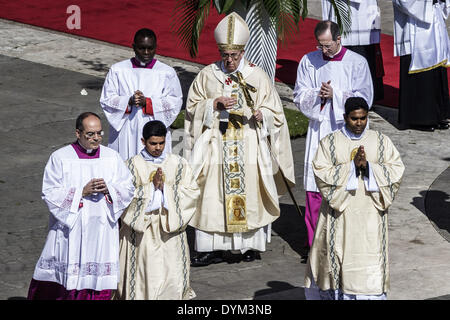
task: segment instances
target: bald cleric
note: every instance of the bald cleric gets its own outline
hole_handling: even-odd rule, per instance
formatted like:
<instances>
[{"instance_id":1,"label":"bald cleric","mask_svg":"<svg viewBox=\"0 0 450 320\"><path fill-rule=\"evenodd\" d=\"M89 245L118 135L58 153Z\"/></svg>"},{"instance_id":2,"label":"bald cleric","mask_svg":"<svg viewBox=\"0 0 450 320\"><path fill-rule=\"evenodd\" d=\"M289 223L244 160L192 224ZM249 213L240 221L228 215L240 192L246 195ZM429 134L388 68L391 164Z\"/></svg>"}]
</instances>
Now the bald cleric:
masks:
<instances>
[{"instance_id":1,"label":"bald cleric","mask_svg":"<svg viewBox=\"0 0 450 320\"><path fill-rule=\"evenodd\" d=\"M119 278L119 231L118 220L131 201L135 190L132 181L132 176L118 153L110 148L101 145L103 133L102 126L99 116L91 112L84 112L77 118L75 133L77 140L73 143L59 149L52 153L45 168L42 189L42 198L46 203L50 212L48 233L44 247L35 268L28 294L29 300L109 300L113 290L117 289Z\"/></svg>"}]
</instances>

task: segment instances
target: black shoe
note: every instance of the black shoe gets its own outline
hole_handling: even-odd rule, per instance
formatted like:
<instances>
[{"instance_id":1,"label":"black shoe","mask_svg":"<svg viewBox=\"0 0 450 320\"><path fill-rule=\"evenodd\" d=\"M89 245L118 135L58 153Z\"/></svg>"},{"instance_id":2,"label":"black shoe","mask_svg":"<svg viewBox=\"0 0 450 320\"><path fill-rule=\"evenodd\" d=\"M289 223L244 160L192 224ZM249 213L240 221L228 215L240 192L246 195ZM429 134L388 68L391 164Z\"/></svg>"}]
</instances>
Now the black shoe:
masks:
<instances>
[{"instance_id":1,"label":"black shoe","mask_svg":"<svg viewBox=\"0 0 450 320\"><path fill-rule=\"evenodd\" d=\"M445 122L446 121L442 121L437 125L437 129L442 130L450 129L448 128L450 127L449 123Z\"/></svg>"},{"instance_id":2,"label":"black shoe","mask_svg":"<svg viewBox=\"0 0 450 320\"><path fill-rule=\"evenodd\" d=\"M433 125L429 126L422 126L416 125L418 126L411 126L411 129L422 131L429 132L434 132L436 128L437 127Z\"/></svg>"},{"instance_id":3,"label":"black shoe","mask_svg":"<svg viewBox=\"0 0 450 320\"><path fill-rule=\"evenodd\" d=\"M223 253L220 251L215 251L211 252L203 252L199 253L194 257L191 260L191 266L194 267L205 266L218 263L223 262Z\"/></svg>"},{"instance_id":4,"label":"black shoe","mask_svg":"<svg viewBox=\"0 0 450 320\"><path fill-rule=\"evenodd\" d=\"M223 257L226 262L230 264L236 263L240 263L242 261L243 257L244 256L240 253L233 253L229 250L224 252Z\"/></svg>"},{"instance_id":5,"label":"black shoe","mask_svg":"<svg viewBox=\"0 0 450 320\"><path fill-rule=\"evenodd\" d=\"M242 260L245 262L250 262L255 260L256 259L260 260L261 258L259 252L257 252L253 250L248 250L241 256L243 256Z\"/></svg>"}]
</instances>

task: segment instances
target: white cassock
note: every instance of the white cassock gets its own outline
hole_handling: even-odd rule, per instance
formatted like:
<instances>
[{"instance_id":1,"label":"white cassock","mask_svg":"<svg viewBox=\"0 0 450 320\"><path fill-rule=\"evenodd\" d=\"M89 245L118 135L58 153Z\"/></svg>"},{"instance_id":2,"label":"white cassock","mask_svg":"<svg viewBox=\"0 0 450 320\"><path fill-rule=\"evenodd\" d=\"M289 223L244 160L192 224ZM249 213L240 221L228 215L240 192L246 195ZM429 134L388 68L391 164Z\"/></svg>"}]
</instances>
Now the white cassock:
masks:
<instances>
[{"instance_id":1,"label":"white cassock","mask_svg":"<svg viewBox=\"0 0 450 320\"><path fill-rule=\"evenodd\" d=\"M450 8L450 3L439 2L433 5L433 0L418 1L408 0L393 0L394 18L394 56L402 56L411 54L411 61L409 69L409 73L415 73L429 70L441 66L450 66L450 46L445 21L447 19Z\"/></svg>"},{"instance_id":2,"label":"white cassock","mask_svg":"<svg viewBox=\"0 0 450 320\"><path fill-rule=\"evenodd\" d=\"M57 282L68 290L94 289L98 291L110 289L116 289L119 281L119 245L118 220L124 210L132 200L134 191L131 174L117 152L107 147L101 146L99 158L89 159L80 158L71 144L53 152L46 166L43 179L42 196L51 212L49 220L49 231L44 248L38 261L33 276L34 280ZM93 178L103 178L111 196L107 199L103 192L82 198L82 191L85 185Z\"/></svg>"},{"instance_id":3,"label":"white cassock","mask_svg":"<svg viewBox=\"0 0 450 320\"><path fill-rule=\"evenodd\" d=\"M141 140L143 127L148 121L155 120L162 121L168 128L174 121L180 112L182 104L182 89L175 70L171 67L157 60L152 68L135 68L130 58L113 65L107 75L101 94L100 103L110 126L108 147L118 151L122 159L126 160L139 153L143 148ZM129 98L139 89L146 97L151 99L151 109L148 102L146 108L128 106ZM165 152L171 152L171 134L169 129L166 138L166 147ZM132 113L126 113L127 109Z\"/></svg>"},{"instance_id":4,"label":"white cassock","mask_svg":"<svg viewBox=\"0 0 450 320\"><path fill-rule=\"evenodd\" d=\"M293 95L295 104L304 115L309 118L309 123L306 141L304 175L304 187L306 191L318 192L312 168L312 163L321 139L330 133L341 128L344 124L345 102L347 98L354 96L363 97L371 107L373 99L373 86L369 68L366 59L357 53L343 47L335 57L341 56L342 60L338 61L324 59L320 50L308 53L300 61L297 72L297 77ZM322 109L319 94L322 83L330 80L333 91L333 99L327 99Z\"/></svg>"},{"instance_id":5,"label":"white cassock","mask_svg":"<svg viewBox=\"0 0 450 320\"><path fill-rule=\"evenodd\" d=\"M345 46L355 46L368 45L376 43L380 43L381 28L380 15L380 10L377 3L377 0L354 0L349 1L351 13L351 26L349 34L341 37L341 43ZM333 7L329 0L322 0L322 16L323 20L330 20L336 22L336 18Z\"/></svg>"}]
</instances>

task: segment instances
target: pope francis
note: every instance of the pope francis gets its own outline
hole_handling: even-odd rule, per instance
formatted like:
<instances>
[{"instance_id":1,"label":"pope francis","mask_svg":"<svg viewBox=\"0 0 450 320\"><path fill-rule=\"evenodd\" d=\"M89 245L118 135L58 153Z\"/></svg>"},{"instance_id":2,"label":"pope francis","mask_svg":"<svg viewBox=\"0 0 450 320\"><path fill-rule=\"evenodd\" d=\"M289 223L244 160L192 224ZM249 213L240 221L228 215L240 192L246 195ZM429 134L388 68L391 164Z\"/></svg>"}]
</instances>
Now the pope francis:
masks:
<instances>
[{"instance_id":1,"label":"pope francis","mask_svg":"<svg viewBox=\"0 0 450 320\"><path fill-rule=\"evenodd\" d=\"M237 14L233 12L220 21L215 30L214 34L221 58L218 62L212 63L201 70L191 85L187 98L186 109L184 156L189 160L201 191L195 214L189 224L195 228L195 249L198 253L191 261L192 266L202 266L223 261L225 252L231 252L234 256L248 262L260 257L258 253L266 250L266 243L270 241L271 223L280 216L278 196L287 192L282 176L283 172L288 186L293 186L295 182L292 153L288 128L280 99L270 79L262 69L243 58L245 45L249 37L249 29L244 20Z\"/></svg>"}]
</instances>

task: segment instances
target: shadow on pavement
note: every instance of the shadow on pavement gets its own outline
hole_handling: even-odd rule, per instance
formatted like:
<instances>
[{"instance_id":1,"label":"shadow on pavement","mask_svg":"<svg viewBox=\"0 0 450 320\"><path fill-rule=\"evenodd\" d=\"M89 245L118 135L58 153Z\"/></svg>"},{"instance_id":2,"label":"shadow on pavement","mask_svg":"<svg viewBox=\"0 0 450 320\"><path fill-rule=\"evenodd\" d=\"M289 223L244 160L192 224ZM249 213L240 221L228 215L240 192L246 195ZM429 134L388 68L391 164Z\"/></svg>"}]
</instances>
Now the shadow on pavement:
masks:
<instances>
[{"instance_id":1,"label":"shadow on pavement","mask_svg":"<svg viewBox=\"0 0 450 320\"><path fill-rule=\"evenodd\" d=\"M400 130L400 127L398 121L398 109L396 108L389 107L377 105L372 105L374 106L370 109L377 114L381 117L388 122L398 130Z\"/></svg>"},{"instance_id":2,"label":"shadow on pavement","mask_svg":"<svg viewBox=\"0 0 450 320\"><path fill-rule=\"evenodd\" d=\"M414 197L411 203L423 213L430 221L433 226L443 238L450 242L450 198L448 182L450 179L450 167L446 170L433 182L428 191L420 191L420 197Z\"/></svg>"},{"instance_id":3,"label":"shadow on pavement","mask_svg":"<svg viewBox=\"0 0 450 320\"><path fill-rule=\"evenodd\" d=\"M294 205L281 203L280 205L281 211L281 215L272 225L272 230L290 246L290 248L301 256L305 255L305 244L307 239L306 228L304 218L299 215ZM192 257L194 253L195 231L194 227L188 226L186 231L191 257ZM303 214L305 209L304 206L299 206Z\"/></svg>"},{"instance_id":4,"label":"shadow on pavement","mask_svg":"<svg viewBox=\"0 0 450 320\"><path fill-rule=\"evenodd\" d=\"M303 216L300 216L293 204L287 204L281 203L280 205L281 213L280 217L272 224L272 230L286 242L291 248L293 250L301 256L305 255L305 245L307 241L307 234L306 227ZM300 206L300 211L301 209L303 215L305 210L304 206Z\"/></svg>"},{"instance_id":5,"label":"shadow on pavement","mask_svg":"<svg viewBox=\"0 0 450 320\"><path fill-rule=\"evenodd\" d=\"M79 85L83 88L92 90L101 91L103 87L104 81L104 79L96 79L92 80L83 80L78 82Z\"/></svg>"},{"instance_id":6,"label":"shadow on pavement","mask_svg":"<svg viewBox=\"0 0 450 320\"><path fill-rule=\"evenodd\" d=\"M270 281L266 283L269 288L256 291L254 295L254 300L305 300L304 292L303 288L293 286L287 282L279 281Z\"/></svg>"},{"instance_id":7,"label":"shadow on pavement","mask_svg":"<svg viewBox=\"0 0 450 320\"><path fill-rule=\"evenodd\" d=\"M425 215L429 218L433 225L436 229L446 240L450 242L450 195L444 191L436 190L429 190L425 196Z\"/></svg>"},{"instance_id":8,"label":"shadow on pavement","mask_svg":"<svg viewBox=\"0 0 450 320\"><path fill-rule=\"evenodd\" d=\"M427 299L424 300L450 300L450 293L449 295L445 295L431 298Z\"/></svg>"},{"instance_id":9,"label":"shadow on pavement","mask_svg":"<svg viewBox=\"0 0 450 320\"><path fill-rule=\"evenodd\" d=\"M91 61L91 60L78 59L78 61L82 63L90 69L103 72L106 74L109 70L109 66L108 65L101 62L99 58L98 58Z\"/></svg>"}]
</instances>

